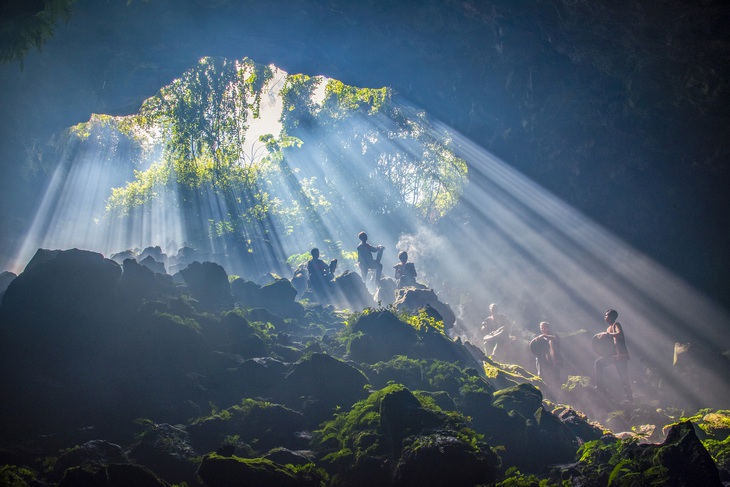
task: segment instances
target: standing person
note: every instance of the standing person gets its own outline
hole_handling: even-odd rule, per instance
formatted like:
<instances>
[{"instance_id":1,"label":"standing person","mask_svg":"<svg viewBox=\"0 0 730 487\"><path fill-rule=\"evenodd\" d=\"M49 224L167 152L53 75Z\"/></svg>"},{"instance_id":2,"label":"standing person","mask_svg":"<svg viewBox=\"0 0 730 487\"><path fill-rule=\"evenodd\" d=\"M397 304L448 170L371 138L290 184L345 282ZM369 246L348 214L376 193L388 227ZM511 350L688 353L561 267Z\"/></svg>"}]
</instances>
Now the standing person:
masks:
<instances>
[{"instance_id":1,"label":"standing person","mask_svg":"<svg viewBox=\"0 0 730 487\"><path fill-rule=\"evenodd\" d=\"M603 379L603 369L614 364L623 389L626 400L633 401L633 395L628 375L628 361L630 358L626 344L625 335L621 324L617 322L618 312L613 309L608 309L605 314L605 320L608 324L607 331L597 335L602 338L612 337L614 346L613 355L598 358L595 362L595 367L596 389L606 391Z\"/></svg>"},{"instance_id":2,"label":"standing person","mask_svg":"<svg viewBox=\"0 0 730 487\"><path fill-rule=\"evenodd\" d=\"M560 375L560 370L563 364L560 348L560 341L558 335L552 332L548 322L544 321L539 324L541 334L532 340L530 344L530 350L536 355L537 375L541 377L546 384L559 387L562 382Z\"/></svg>"},{"instance_id":3,"label":"standing person","mask_svg":"<svg viewBox=\"0 0 730 487\"><path fill-rule=\"evenodd\" d=\"M376 283L379 283L382 276L382 272L383 266L381 260L384 248L382 245L374 246L367 243L368 235L362 230L358 235L358 237L361 242L357 247L358 261L358 265L360 269L363 281L367 281L367 273L369 269L375 269L376 273ZM373 258L373 253L377 253L376 258Z\"/></svg>"},{"instance_id":4,"label":"standing person","mask_svg":"<svg viewBox=\"0 0 730 487\"><path fill-rule=\"evenodd\" d=\"M485 351L487 355L494 356L498 353L498 348L501 360L508 360L509 356L511 324L506 315L498 312L497 304L493 303L489 307L490 315L482 322L481 333L487 333L483 337Z\"/></svg>"}]
</instances>

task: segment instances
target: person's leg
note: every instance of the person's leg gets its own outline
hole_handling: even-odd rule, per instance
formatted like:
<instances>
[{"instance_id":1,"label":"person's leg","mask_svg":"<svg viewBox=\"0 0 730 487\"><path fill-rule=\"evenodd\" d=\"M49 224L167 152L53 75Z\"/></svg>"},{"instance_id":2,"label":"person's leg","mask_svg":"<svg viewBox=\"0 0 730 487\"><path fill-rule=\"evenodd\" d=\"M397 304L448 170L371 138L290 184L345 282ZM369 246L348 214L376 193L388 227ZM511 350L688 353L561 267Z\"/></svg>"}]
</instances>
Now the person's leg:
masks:
<instances>
[{"instance_id":1,"label":"person's leg","mask_svg":"<svg viewBox=\"0 0 730 487\"><path fill-rule=\"evenodd\" d=\"M608 365L607 363L608 359L605 357L601 357L596 360L594 365L595 371L596 389L605 389L603 382L603 369Z\"/></svg>"},{"instance_id":2,"label":"person's leg","mask_svg":"<svg viewBox=\"0 0 730 487\"><path fill-rule=\"evenodd\" d=\"M381 279L382 275L383 265L378 261L375 262L376 278L376 283L379 283Z\"/></svg>"},{"instance_id":3,"label":"person's leg","mask_svg":"<svg viewBox=\"0 0 730 487\"><path fill-rule=\"evenodd\" d=\"M624 392L625 398L630 401L633 400L633 395L630 383L628 376L628 372L627 361L623 360L615 362L617 372Z\"/></svg>"}]
</instances>

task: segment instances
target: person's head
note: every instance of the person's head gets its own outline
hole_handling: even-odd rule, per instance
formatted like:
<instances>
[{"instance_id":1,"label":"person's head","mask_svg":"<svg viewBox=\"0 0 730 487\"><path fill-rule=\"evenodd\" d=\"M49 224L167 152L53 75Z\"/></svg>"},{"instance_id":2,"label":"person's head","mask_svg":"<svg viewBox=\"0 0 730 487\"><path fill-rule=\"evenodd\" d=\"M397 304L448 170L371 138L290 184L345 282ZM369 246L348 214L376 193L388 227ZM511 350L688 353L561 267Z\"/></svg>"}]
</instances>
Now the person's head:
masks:
<instances>
[{"instance_id":1,"label":"person's head","mask_svg":"<svg viewBox=\"0 0 730 487\"><path fill-rule=\"evenodd\" d=\"M618 316L618 312L616 310L612 309L608 309L605 314L605 321L610 324L613 324L616 320Z\"/></svg>"},{"instance_id":2,"label":"person's head","mask_svg":"<svg viewBox=\"0 0 730 487\"><path fill-rule=\"evenodd\" d=\"M366 242L368 238L367 234L363 231L362 231L358 234L358 238L364 243Z\"/></svg>"},{"instance_id":3,"label":"person's head","mask_svg":"<svg viewBox=\"0 0 730 487\"><path fill-rule=\"evenodd\" d=\"M310 253L313 259L318 259L320 255L320 252L318 248L315 248L311 249Z\"/></svg>"},{"instance_id":4,"label":"person's head","mask_svg":"<svg viewBox=\"0 0 730 487\"><path fill-rule=\"evenodd\" d=\"M550 326L548 322L544 321L539 324L539 327L542 334L546 334L546 335L550 334Z\"/></svg>"},{"instance_id":5,"label":"person's head","mask_svg":"<svg viewBox=\"0 0 730 487\"><path fill-rule=\"evenodd\" d=\"M400 251L398 255L398 259L404 264L406 263L408 259L408 255L406 251Z\"/></svg>"}]
</instances>

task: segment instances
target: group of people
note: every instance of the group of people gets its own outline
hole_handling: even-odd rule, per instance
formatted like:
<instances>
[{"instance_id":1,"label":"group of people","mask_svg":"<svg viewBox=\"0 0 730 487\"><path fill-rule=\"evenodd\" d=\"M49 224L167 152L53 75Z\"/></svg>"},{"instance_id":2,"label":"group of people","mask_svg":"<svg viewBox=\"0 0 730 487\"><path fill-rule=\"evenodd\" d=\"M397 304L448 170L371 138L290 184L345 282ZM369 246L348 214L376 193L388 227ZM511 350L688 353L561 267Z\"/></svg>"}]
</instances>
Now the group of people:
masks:
<instances>
[{"instance_id":1,"label":"group of people","mask_svg":"<svg viewBox=\"0 0 730 487\"><path fill-rule=\"evenodd\" d=\"M604 320L608 325L606 331L596 334L593 339L594 349L600 356L594 363L595 390L607 393L604 377L604 369L611 366L615 367L626 401L633 401L633 393L628 375L628 362L630 358L622 325L617 321L618 312L612 308L605 312ZM537 373L549 388L555 389L558 394L562 381L563 358L560 347L560 339L546 320L539 324L540 334L530 341L529 348L535 358ZM482 332L488 332L483 336L486 353L493 356L500 354L500 348L510 347L515 337L511 336L510 329L512 325L504 314L498 313L496 305L492 304L490 308L490 314L482 324Z\"/></svg>"},{"instance_id":2,"label":"group of people","mask_svg":"<svg viewBox=\"0 0 730 487\"><path fill-rule=\"evenodd\" d=\"M369 271L374 270L376 284L382 279L383 265L381 261L385 247L381 245L374 246L369 243L367 234L363 231L358 234L360 243L357 247L357 253L358 265L363 281L367 281ZM328 265L320 259L320 252L318 248L313 248L310 252L311 257L307 263L307 270L309 278L309 288L314 292L320 294L326 293L327 287L334 279L337 266L337 259L333 259ZM417 275L414 263L408 261L408 254L405 250L398 253L399 262L393 266L395 279L398 288L417 285L416 279Z\"/></svg>"}]
</instances>

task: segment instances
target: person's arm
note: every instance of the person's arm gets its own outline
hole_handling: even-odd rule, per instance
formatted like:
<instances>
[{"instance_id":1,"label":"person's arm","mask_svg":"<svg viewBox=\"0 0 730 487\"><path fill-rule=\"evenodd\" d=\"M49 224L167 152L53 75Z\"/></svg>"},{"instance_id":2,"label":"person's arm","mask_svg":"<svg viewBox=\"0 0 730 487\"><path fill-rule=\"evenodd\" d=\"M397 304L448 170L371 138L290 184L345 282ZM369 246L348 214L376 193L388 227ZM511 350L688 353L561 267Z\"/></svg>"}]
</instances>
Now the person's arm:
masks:
<instances>
[{"instance_id":1,"label":"person's arm","mask_svg":"<svg viewBox=\"0 0 730 487\"><path fill-rule=\"evenodd\" d=\"M606 333L611 336L615 338L619 337L619 336L623 335L622 327L621 327L620 323L616 322L612 325L616 331L614 332L610 331L611 327L608 328Z\"/></svg>"}]
</instances>

